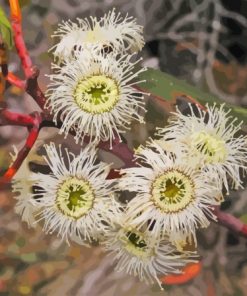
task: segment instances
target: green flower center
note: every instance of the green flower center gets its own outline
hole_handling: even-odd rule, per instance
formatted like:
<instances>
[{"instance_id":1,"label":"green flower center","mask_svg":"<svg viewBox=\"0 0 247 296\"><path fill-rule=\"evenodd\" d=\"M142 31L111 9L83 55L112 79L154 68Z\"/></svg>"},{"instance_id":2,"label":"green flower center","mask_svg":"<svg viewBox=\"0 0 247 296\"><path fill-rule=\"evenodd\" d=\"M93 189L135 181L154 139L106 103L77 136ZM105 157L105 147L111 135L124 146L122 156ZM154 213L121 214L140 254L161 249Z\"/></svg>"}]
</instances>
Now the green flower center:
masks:
<instances>
[{"instance_id":1,"label":"green flower center","mask_svg":"<svg viewBox=\"0 0 247 296\"><path fill-rule=\"evenodd\" d=\"M94 114L100 114L105 112L109 112L115 106L119 99L119 89L118 85L115 80L109 77L102 75L93 75L95 76L88 77L80 81L77 85L74 91L74 99L77 104L83 111Z\"/></svg>"},{"instance_id":2,"label":"green flower center","mask_svg":"<svg viewBox=\"0 0 247 296\"><path fill-rule=\"evenodd\" d=\"M222 140L215 137L204 131L203 131L192 134L191 138L193 147L194 147L198 154L203 155L203 156L206 162L207 163L211 163L224 162L227 156L227 152L225 144L225 141Z\"/></svg>"},{"instance_id":3,"label":"green flower center","mask_svg":"<svg viewBox=\"0 0 247 296\"><path fill-rule=\"evenodd\" d=\"M136 256L141 257L147 257L149 253L150 249L148 249L148 246L145 239L144 235L140 232L136 230L132 230L130 231L125 231L123 236L122 239L125 249L130 253Z\"/></svg>"},{"instance_id":4,"label":"green flower center","mask_svg":"<svg viewBox=\"0 0 247 296\"><path fill-rule=\"evenodd\" d=\"M159 176L155 179L152 185L151 194L151 199L157 207L161 209L165 213L172 213L180 211L185 208L192 201L194 197L194 188L192 180L188 176L181 172L177 170L170 170Z\"/></svg>"},{"instance_id":5,"label":"green flower center","mask_svg":"<svg viewBox=\"0 0 247 296\"><path fill-rule=\"evenodd\" d=\"M92 189L89 183L84 180L75 178L76 177L71 177L65 181L61 184L57 191L56 201L56 205L59 211L60 211L66 216L70 217L74 219L78 219L83 216L87 214L92 207L93 203L95 197Z\"/></svg>"},{"instance_id":6,"label":"green flower center","mask_svg":"<svg viewBox=\"0 0 247 296\"><path fill-rule=\"evenodd\" d=\"M142 249L143 248L147 246L147 243L146 245L145 241L142 236L138 235L137 233L131 232L127 232L127 236L130 243L133 244L134 247Z\"/></svg>"}]
</instances>

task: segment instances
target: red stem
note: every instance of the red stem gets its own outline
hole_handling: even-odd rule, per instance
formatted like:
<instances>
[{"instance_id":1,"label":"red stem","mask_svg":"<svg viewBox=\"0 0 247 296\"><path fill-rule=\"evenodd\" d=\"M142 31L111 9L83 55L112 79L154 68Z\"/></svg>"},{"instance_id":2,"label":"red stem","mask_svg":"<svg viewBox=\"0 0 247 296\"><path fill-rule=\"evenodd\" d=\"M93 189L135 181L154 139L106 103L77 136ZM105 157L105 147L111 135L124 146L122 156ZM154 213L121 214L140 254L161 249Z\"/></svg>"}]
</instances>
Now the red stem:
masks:
<instances>
[{"instance_id":1,"label":"red stem","mask_svg":"<svg viewBox=\"0 0 247 296\"><path fill-rule=\"evenodd\" d=\"M13 163L7 170L4 174L0 179L0 187L1 187L7 184L6 183L10 182L13 177L27 156L29 152L33 146L34 145L39 133L39 129L41 121L42 120L40 114L36 111L33 115L33 125L30 130L28 136L24 145L20 151L18 153L17 157Z\"/></svg>"},{"instance_id":2,"label":"red stem","mask_svg":"<svg viewBox=\"0 0 247 296\"><path fill-rule=\"evenodd\" d=\"M14 40L16 49L19 56L21 60L23 71L24 69L25 77L28 78L33 74L32 66L32 62L26 47L23 37L21 21L21 12L18 0L9 0L10 8L10 14L11 22L14 34Z\"/></svg>"},{"instance_id":3,"label":"red stem","mask_svg":"<svg viewBox=\"0 0 247 296\"><path fill-rule=\"evenodd\" d=\"M37 67L33 67L32 70L32 75L27 79L26 90L29 95L33 98L42 110L44 110L44 107L46 102L46 98L44 94L40 88L38 84L39 69Z\"/></svg>"},{"instance_id":4,"label":"red stem","mask_svg":"<svg viewBox=\"0 0 247 296\"><path fill-rule=\"evenodd\" d=\"M124 168L137 166L137 165L134 160L134 155L133 151L129 148L127 144L122 142L121 141L116 133L115 134L115 138L113 141L112 146L111 148L110 141L104 142L101 141L98 146L101 149L111 153L116 156L120 158L124 163Z\"/></svg>"},{"instance_id":5,"label":"red stem","mask_svg":"<svg viewBox=\"0 0 247 296\"><path fill-rule=\"evenodd\" d=\"M10 84L14 85L19 88L23 90L25 90L26 86L26 82L25 80L21 80L21 79L11 72L9 72L6 78L6 79Z\"/></svg>"},{"instance_id":6,"label":"red stem","mask_svg":"<svg viewBox=\"0 0 247 296\"><path fill-rule=\"evenodd\" d=\"M247 238L247 224L244 223L240 220L232 215L228 213L223 212L218 208L220 207L215 207L214 210L214 212L218 219L218 223L232 231L242 236Z\"/></svg>"},{"instance_id":7,"label":"red stem","mask_svg":"<svg viewBox=\"0 0 247 296\"><path fill-rule=\"evenodd\" d=\"M122 142L117 133L115 131L115 137L112 142L112 145L110 141L100 141L98 145L99 148L107 152L109 152L121 159L124 163L124 164L123 168L132 167L137 165L134 160L134 156L133 151L129 148L127 144ZM51 116L46 113L44 113L43 117L43 121L41 125L43 127L47 126L60 128L59 127L61 126L61 122L58 121L58 125L56 127L53 122ZM85 136L83 140L85 144L90 142L90 137L86 136ZM75 135L75 131L74 130L70 130L70 135Z\"/></svg>"},{"instance_id":8,"label":"red stem","mask_svg":"<svg viewBox=\"0 0 247 296\"><path fill-rule=\"evenodd\" d=\"M11 73L7 77L8 81L21 88L26 89L27 93L31 95L36 102L40 107L42 109L44 109L45 101L46 101L45 97L43 93L39 87L37 80L38 79L39 71L36 67L33 66L32 61L26 47L23 36L21 22L22 17L19 2L18 0L9 0L10 8L11 21L12 27L14 33L14 37L15 45L18 55L20 58L23 70L25 74L26 79L26 83Z\"/></svg>"},{"instance_id":9,"label":"red stem","mask_svg":"<svg viewBox=\"0 0 247 296\"><path fill-rule=\"evenodd\" d=\"M11 125L28 126L33 126L34 124L34 118L30 115L12 112L6 109L2 109L0 112L1 117L0 118L0 126L7 125Z\"/></svg>"}]
</instances>

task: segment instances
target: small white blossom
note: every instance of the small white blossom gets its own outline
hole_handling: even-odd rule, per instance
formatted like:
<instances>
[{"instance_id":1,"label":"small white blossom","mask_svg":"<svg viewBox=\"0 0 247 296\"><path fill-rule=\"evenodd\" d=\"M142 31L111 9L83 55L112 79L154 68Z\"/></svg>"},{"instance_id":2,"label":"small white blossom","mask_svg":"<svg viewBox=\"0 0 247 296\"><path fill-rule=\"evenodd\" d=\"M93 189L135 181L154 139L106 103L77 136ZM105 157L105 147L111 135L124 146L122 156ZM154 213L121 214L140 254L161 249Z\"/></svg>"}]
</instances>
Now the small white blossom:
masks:
<instances>
[{"instance_id":1,"label":"small white blossom","mask_svg":"<svg viewBox=\"0 0 247 296\"><path fill-rule=\"evenodd\" d=\"M195 261L195 253L187 251L180 252L166 239L158 240L154 241L149 233L136 228L128 224L123 224L125 214L121 213L122 217L117 219L120 220L116 223L112 230L106 233L104 245L106 250L110 251L110 255L113 259L114 263L116 263L116 270L122 272L139 277L140 280L150 284L157 283L162 290L161 282L159 277L169 274L177 274L181 273L181 268L187 264Z\"/></svg>"},{"instance_id":2,"label":"small white blossom","mask_svg":"<svg viewBox=\"0 0 247 296\"><path fill-rule=\"evenodd\" d=\"M17 201L16 205L15 205L14 209L17 214L21 216L22 221L23 221L27 223L29 227L33 227L34 228L36 226L35 221L35 217L37 213L38 213L40 209L39 207L33 198L34 191L33 186L34 181L33 177L35 177L31 174L29 174L26 178L25 180L25 177L20 177L22 178L15 177L12 184L12 189L14 193L18 193L19 194L14 197ZM18 171L22 171L21 169Z\"/></svg>"},{"instance_id":3,"label":"small white blossom","mask_svg":"<svg viewBox=\"0 0 247 296\"><path fill-rule=\"evenodd\" d=\"M185 161L193 163L212 174L217 174L228 192L229 186L227 177L229 177L233 187L236 189L241 186L240 169L247 170L247 153L246 136L241 135L236 136L241 130L242 123L237 123L237 119L229 115L230 111L224 111L224 103L218 109L216 105L210 106L206 105L208 111L203 111L197 106L194 112L190 104L191 115L187 116L183 115L179 110L174 114L167 126L158 130L158 134L162 140L171 140L175 146L178 146L185 156Z\"/></svg>"},{"instance_id":4,"label":"small white blossom","mask_svg":"<svg viewBox=\"0 0 247 296\"><path fill-rule=\"evenodd\" d=\"M52 142L50 145L44 145L47 153L45 160L51 169L52 173L48 175L37 173L34 185L38 188L33 195L37 204L41 208L38 221L42 220L44 223L44 231L48 233L57 232L59 236L67 241L76 237L83 242L87 243L97 238L99 233L106 231L111 219L112 209L111 211L113 194L110 181L106 179L110 169L109 165L102 162L95 163L96 159L96 152L94 148L90 146L87 147L77 156L65 150L64 156L61 147L57 150Z\"/></svg>"},{"instance_id":5,"label":"small white blossom","mask_svg":"<svg viewBox=\"0 0 247 296\"><path fill-rule=\"evenodd\" d=\"M40 208L35 201L34 196L35 188L34 184L37 180L37 176L29 169L28 161L26 158L16 173L12 181L12 189L13 193L15 193L14 197L17 201L15 205L14 210L17 214L21 216L22 220L27 223L29 227L36 227L35 220L35 215L39 212ZM14 161L17 156L17 151L15 146L14 148L14 154L11 155L13 160Z\"/></svg>"},{"instance_id":6,"label":"small white blossom","mask_svg":"<svg viewBox=\"0 0 247 296\"><path fill-rule=\"evenodd\" d=\"M93 52L87 54L79 55L77 59L67 63L62 67L53 65L57 73L50 76L52 82L49 87L47 107L54 113L54 121L58 118L62 118L62 125L60 132L67 136L70 130L74 130L76 142L83 140L84 136L88 136L94 142L112 140L129 127L131 120L135 119L143 122L143 116L139 112L144 109L143 93L131 87L141 81L136 81L137 75L145 70L143 69L133 73L134 67L138 61L133 63L130 61L131 56L125 55L116 60L113 56L98 55Z\"/></svg>"},{"instance_id":7,"label":"small white blossom","mask_svg":"<svg viewBox=\"0 0 247 296\"><path fill-rule=\"evenodd\" d=\"M60 24L52 37L59 38L58 43L50 50L54 50L54 55L61 61L70 59L76 53L86 50L98 49L98 51L111 51L121 53L131 52L132 53L141 50L144 45L143 32L143 27L137 24L135 19L127 15L123 17L113 9L113 10L106 14L98 20L94 17L82 19L77 18L77 22L68 21L64 21Z\"/></svg>"},{"instance_id":8,"label":"small white blossom","mask_svg":"<svg viewBox=\"0 0 247 296\"><path fill-rule=\"evenodd\" d=\"M213 196L220 191L218 182L212 182L212 176L205 172L195 169L185 162L177 154L177 157L170 153L166 153L160 146L153 142L149 146L140 150L136 157L140 164L140 167L120 170L123 175L119 182L119 188L122 190L128 190L136 193L135 197L127 204L126 221L132 225L139 228L148 223L152 226L151 231L156 239L166 234L174 244L185 239L192 240L196 243L196 229L200 227L208 227L211 219L216 219L211 208L219 203Z\"/></svg>"}]
</instances>

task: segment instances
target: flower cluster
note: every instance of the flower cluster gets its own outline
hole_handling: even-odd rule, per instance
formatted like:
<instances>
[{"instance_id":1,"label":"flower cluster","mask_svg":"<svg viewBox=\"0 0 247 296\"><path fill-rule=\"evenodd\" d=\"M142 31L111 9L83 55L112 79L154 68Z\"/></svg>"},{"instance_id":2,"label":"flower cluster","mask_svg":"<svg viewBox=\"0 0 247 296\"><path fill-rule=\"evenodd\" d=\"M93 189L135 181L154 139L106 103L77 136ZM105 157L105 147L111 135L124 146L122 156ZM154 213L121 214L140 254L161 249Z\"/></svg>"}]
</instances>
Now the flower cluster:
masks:
<instances>
[{"instance_id":1,"label":"flower cluster","mask_svg":"<svg viewBox=\"0 0 247 296\"><path fill-rule=\"evenodd\" d=\"M106 52L113 51L118 54L140 51L144 45L144 41L142 33L143 29L142 26L138 25L133 17L126 16L122 17L120 13L116 14L115 9L114 9L107 14L106 14L99 20L93 17L89 19L77 19L77 22L68 21L64 21L60 24L52 37L59 38L59 42L51 49L53 52L55 57L60 61L71 59L75 54L82 51L95 49L98 52L102 51Z\"/></svg>"},{"instance_id":2,"label":"flower cluster","mask_svg":"<svg viewBox=\"0 0 247 296\"><path fill-rule=\"evenodd\" d=\"M170 123L167 127L159 129L157 133L164 142L170 139L173 145L180 148L184 155L185 161L191 163L212 175L216 174L218 178L228 193L229 189L229 184L235 189L241 188L240 169L246 170L246 165L247 161L246 156L247 151L246 144L246 136L242 135L237 136L241 131L242 122L237 123L237 118L233 119L229 114L231 110L225 111L223 103L218 109L215 104L211 106L206 105L207 109L205 112L198 107L194 111L190 104L190 116L185 116L178 110L170 120Z\"/></svg>"},{"instance_id":3,"label":"flower cluster","mask_svg":"<svg viewBox=\"0 0 247 296\"><path fill-rule=\"evenodd\" d=\"M154 139L150 139L146 146L140 146L135 152L135 160L138 166L121 169L119 179L108 179L112 166L99 160L97 153L97 145L103 141L109 141L110 145L128 128L132 119L144 122L140 111L144 109L143 93L133 87L138 83L136 76L144 70L135 71L136 62L131 52L141 49L143 45L142 28L130 17L123 18L113 10L98 21L94 18L62 23L54 35L60 39L54 47L54 57L58 62L53 65L54 74L50 75L51 83L48 89L47 107L54 115L54 122L61 120L61 132L66 136L70 133L74 135L76 143L90 142L83 147L77 156L60 146L56 148L54 142L44 146L46 153L44 159L49 170L49 174L31 172L27 175L27 164L24 163L14 181L13 189L17 194L16 212L31 226L41 223L46 233L55 233L67 242L73 241L89 246L96 241L111 254L116 264L116 269L138 277L148 283L157 283L161 286L161 276L172 273L179 274L184 266L197 261L196 249L198 228L207 228L212 220L216 220L213 209L223 201L223 191L241 186L241 171L247 171L247 138L239 134L241 126L224 110L224 106L206 106L206 112L194 105L189 115L183 115L179 110L173 113L167 126L158 129ZM125 191L133 192L134 196L124 204L119 196Z\"/></svg>"},{"instance_id":4,"label":"flower cluster","mask_svg":"<svg viewBox=\"0 0 247 296\"><path fill-rule=\"evenodd\" d=\"M53 47L55 60L58 56L58 62L52 65L55 74L50 75L51 83L47 90L48 99L46 107L54 113L54 119L56 123L58 118L63 121L60 131L67 136L69 132L74 133L76 142L83 142L84 136L89 137L91 142L96 144L100 141L112 141L127 129L133 119L143 122L144 104L143 93L133 87L139 83L138 75L146 69L135 70L136 64L141 60L135 60L135 53L143 47L142 27L138 25L132 17L122 17L113 10L99 20L95 18L87 19L78 19L76 24L70 21L62 23L53 36L59 38L58 43Z\"/></svg>"}]
</instances>

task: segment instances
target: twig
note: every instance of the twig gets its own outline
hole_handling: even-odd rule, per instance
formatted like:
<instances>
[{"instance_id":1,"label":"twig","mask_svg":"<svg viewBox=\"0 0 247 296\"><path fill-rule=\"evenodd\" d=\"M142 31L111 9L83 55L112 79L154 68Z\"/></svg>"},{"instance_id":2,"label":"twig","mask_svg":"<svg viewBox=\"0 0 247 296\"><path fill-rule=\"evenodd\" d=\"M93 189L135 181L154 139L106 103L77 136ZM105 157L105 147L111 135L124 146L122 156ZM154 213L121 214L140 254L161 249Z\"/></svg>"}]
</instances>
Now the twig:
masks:
<instances>
[{"instance_id":1,"label":"twig","mask_svg":"<svg viewBox=\"0 0 247 296\"><path fill-rule=\"evenodd\" d=\"M42 110L44 107L45 101L45 97L38 84L37 81L39 75L39 71L37 67L33 66L30 56L25 44L23 36L22 29L21 21L22 19L21 12L18 0L9 0L10 6L10 12L12 28L14 33L14 37L15 45L17 52L20 58L23 70L25 74L26 80L26 84L15 76L12 75L8 76L8 80L13 82L14 84L20 86L18 87L23 88L26 86L26 90L28 94L30 94Z\"/></svg>"},{"instance_id":2,"label":"twig","mask_svg":"<svg viewBox=\"0 0 247 296\"><path fill-rule=\"evenodd\" d=\"M39 129L41 120L41 116L38 112L34 112L33 115L33 125L30 130L29 134L24 145L20 151L18 152L17 157L13 163L7 170L4 174L0 179L0 187L11 181L11 180L27 156L29 152L33 146L34 145L39 133Z\"/></svg>"},{"instance_id":3,"label":"twig","mask_svg":"<svg viewBox=\"0 0 247 296\"><path fill-rule=\"evenodd\" d=\"M14 171L13 166L6 171L4 178L6 174L9 177L0 179L0 188L3 182L9 182L16 172L21 165L30 150L34 144L37 137L40 129L44 127L53 127L60 128L61 124L59 121L56 125L52 120L52 116L46 113L41 113L35 112L35 119L32 114L27 115L27 114L16 113L9 111L3 108L0 112L0 126L10 125L14 125L25 126L29 129L31 127L30 133L24 146L18 155L17 160L17 165L14 165ZM113 141L111 149L110 141L103 142L101 141L98 145L99 148L103 150L111 153L120 158L124 163L124 167L132 167L136 165L134 161L133 154L133 150L129 149L128 145L120 141L120 140L117 136ZM116 178L120 175L114 169L108 177L109 178ZM87 143L89 139L85 138L85 142ZM72 135L74 133L71 131Z\"/></svg>"},{"instance_id":4,"label":"twig","mask_svg":"<svg viewBox=\"0 0 247 296\"><path fill-rule=\"evenodd\" d=\"M33 75L32 62L32 61L27 50L23 37L21 21L22 21L22 17L20 8L18 0L9 0L10 8L10 16L12 28L13 29L15 46L18 54L21 60L23 71L24 69L25 77L28 78Z\"/></svg>"},{"instance_id":5,"label":"twig","mask_svg":"<svg viewBox=\"0 0 247 296\"><path fill-rule=\"evenodd\" d=\"M22 67L25 73L26 81L21 80L13 74L8 72L7 62L4 62L4 58L6 61L6 49L1 46L1 50L4 50L1 56L1 65L2 71L7 80L17 86L27 91L34 99L43 110L45 100L44 96L37 83L37 79L39 72L37 68L33 67L31 59L25 45L22 33L21 20L21 12L18 0L9 0L10 6L11 21L16 49L21 61ZM12 112L6 109L6 105L3 101L1 105L2 109L0 111L1 118L0 121L0 125L15 125L26 126L29 130L29 134L24 145L17 155L17 157L13 164L11 165L0 179L0 187L2 187L12 179L33 146L38 136L42 119L42 114L38 112L28 115Z\"/></svg>"},{"instance_id":6,"label":"twig","mask_svg":"<svg viewBox=\"0 0 247 296\"><path fill-rule=\"evenodd\" d=\"M25 90L26 86L26 82L25 80L21 80L21 79L11 72L8 72L8 76L7 74L6 79L10 84L14 85L19 88L23 90Z\"/></svg>"},{"instance_id":7,"label":"twig","mask_svg":"<svg viewBox=\"0 0 247 296\"><path fill-rule=\"evenodd\" d=\"M117 135L118 134L115 134L115 138L113 139L112 144L108 141L102 142L104 141L100 141L98 145L99 148L114 155L118 157L124 162L124 168L136 166L134 159L133 151L129 148L127 144L122 142ZM51 115L47 114L48 113L43 113L43 119L41 123L40 128L47 127L53 127L60 128L62 124L61 121L57 121L57 124L54 123ZM84 141L85 143L89 143L90 138L85 136ZM71 129L70 134L74 135L74 131L72 130Z\"/></svg>"},{"instance_id":8,"label":"twig","mask_svg":"<svg viewBox=\"0 0 247 296\"><path fill-rule=\"evenodd\" d=\"M7 55L7 52L5 44L4 44L2 39L0 37L0 66L1 70L0 77L0 102L3 102L4 98L3 95L5 90L6 84L6 76L8 73Z\"/></svg>"},{"instance_id":9,"label":"twig","mask_svg":"<svg viewBox=\"0 0 247 296\"><path fill-rule=\"evenodd\" d=\"M0 126L13 125L23 126L32 127L34 124L34 119L31 115L12 112L6 109L2 109L1 111L0 109Z\"/></svg>"},{"instance_id":10,"label":"twig","mask_svg":"<svg viewBox=\"0 0 247 296\"><path fill-rule=\"evenodd\" d=\"M33 67L32 70L32 74L27 80L26 90L29 95L33 98L42 110L44 110L44 108L46 100L44 93L41 90L39 86L37 81L39 74L39 70L37 67Z\"/></svg>"},{"instance_id":11,"label":"twig","mask_svg":"<svg viewBox=\"0 0 247 296\"><path fill-rule=\"evenodd\" d=\"M244 223L240 220L232 215L228 213L222 212L219 207L215 207L214 209L214 213L217 217L218 221L217 222L223 226L227 228L235 233L244 237L247 238L247 224Z\"/></svg>"},{"instance_id":12,"label":"twig","mask_svg":"<svg viewBox=\"0 0 247 296\"><path fill-rule=\"evenodd\" d=\"M114 140L113 139L112 148L110 141L104 142L101 141L98 146L101 149L109 152L120 158L124 163L124 168L137 166L137 165L134 160L134 155L132 150L130 149L129 149L128 145L120 141L120 139L116 136Z\"/></svg>"}]
</instances>

